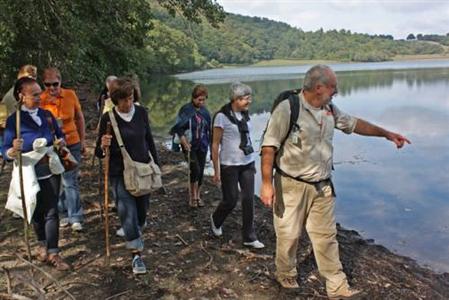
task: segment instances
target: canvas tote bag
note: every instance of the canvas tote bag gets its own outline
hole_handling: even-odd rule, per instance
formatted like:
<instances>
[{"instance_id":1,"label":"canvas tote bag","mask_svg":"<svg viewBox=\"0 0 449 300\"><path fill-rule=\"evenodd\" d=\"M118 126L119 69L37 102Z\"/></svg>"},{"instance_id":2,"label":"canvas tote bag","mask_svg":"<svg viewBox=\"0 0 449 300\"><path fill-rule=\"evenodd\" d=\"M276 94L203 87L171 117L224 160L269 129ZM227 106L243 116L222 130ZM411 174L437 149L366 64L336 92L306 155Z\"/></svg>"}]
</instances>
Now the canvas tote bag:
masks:
<instances>
[{"instance_id":1,"label":"canvas tote bag","mask_svg":"<svg viewBox=\"0 0 449 300\"><path fill-rule=\"evenodd\" d=\"M154 161L150 152L149 151L150 163L145 163L137 162L132 160L123 143L117 123L113 111L108 112L115 135L123 157L124 165L124 174L123 172L125 186L126 190L131 194L136 197L148 194L152 191L162 187L161 172L160 168Z\"/></svg>"}]
</instances>

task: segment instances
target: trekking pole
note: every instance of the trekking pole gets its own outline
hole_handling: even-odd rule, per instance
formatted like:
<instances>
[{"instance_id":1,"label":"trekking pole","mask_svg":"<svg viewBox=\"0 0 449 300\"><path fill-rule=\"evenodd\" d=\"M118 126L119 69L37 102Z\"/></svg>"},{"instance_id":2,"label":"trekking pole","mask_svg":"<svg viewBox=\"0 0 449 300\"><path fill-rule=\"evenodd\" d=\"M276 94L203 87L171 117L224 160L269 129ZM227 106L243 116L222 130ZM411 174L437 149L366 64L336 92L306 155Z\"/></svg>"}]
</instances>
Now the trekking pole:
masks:
<instances>
[{"instance_id":1,"label":"trekking pole","mask_svg":"<svg viewBox=\"0 0 449 300\"><path fill-rule=\"evenodd\" d=\"M194 207L195 207L194 201L195 202L196 201L194 198L192 202L192 196L191 177L191 167L190 169L191 161L191 149L190 147L187 151L187 159L188 163L187 168L188 166L188 181L189 201L189 206ZM191 148L191 144L192 136L191 138L192 133L191 132L192 128L191 119L189 119L189 127L188 132L189 130L189 134L188 138L186 135L186 137Z\"/></svg>"},{"instance_id":2,"label":"trekking pole","mask_svg":"<svg viewBox=\"0 0 449 300\"><path fill-rule=\"evenodd\" d=\"M191 179L191 170L190 166L191 162L191 150L187 150L187 154L188 162L187 166L188 168L188 182L189 200L189 206L193 206L193 202L191 197L192 197Z\"/></svg>"},{"instance_id":3,"label":"trekking pole","mask_svg":"<svg viewBox=\"0 0 449 300\"><path fill-rule=\"evenodd\" d=\"M96 128L95 129L96 133L98 134L100 124L103 110L104 108L104 103L105 101L104 96L101 96L101 101L99 109L99 116ZM96 156L94 155L93 154L91 161L91 167L93 168L95 165L95 160ZM99 168L99 175L101 178L101 168ZM101 162L99 158L99 164L101 167Z\"/></svg>"},{"instance_id":4,"label":"trekking pole","mask_svg":"<svg viewBox=\"0 0 449 300\"><path fill-rule=\"evenodd\" d=\"M108 178L109 174L109 169L110 151L109 146L104 149L105 154L104 163L104 205L105 227L105 234L106 256L106 265L109 265L110 261L110 255L109 234L109 215L108 211L109 201L109 191L108 186L109 182ZM107 121L106 134L111 136L111 123Z\"/></svg>"},{"instance_id":5,"label":"trekking pole","mask_svg":"<svg viewBox=\"0 0 449 300\"><path fill-rule=\"evenodd\" d=\"M28 260L31 261L31 252L28 234L28 216L25 198L24 184L23 182L22 155L22 151L23 150L19 149L17 157L17 161L19 170L19 179L21 198L22 207L24 224L24 238L27 249ZM20 116L22 103L23 101L22 96L18 103L16 111L16 138L19 139L21 138L21 118Z\"/></svg>"}]
</instances>

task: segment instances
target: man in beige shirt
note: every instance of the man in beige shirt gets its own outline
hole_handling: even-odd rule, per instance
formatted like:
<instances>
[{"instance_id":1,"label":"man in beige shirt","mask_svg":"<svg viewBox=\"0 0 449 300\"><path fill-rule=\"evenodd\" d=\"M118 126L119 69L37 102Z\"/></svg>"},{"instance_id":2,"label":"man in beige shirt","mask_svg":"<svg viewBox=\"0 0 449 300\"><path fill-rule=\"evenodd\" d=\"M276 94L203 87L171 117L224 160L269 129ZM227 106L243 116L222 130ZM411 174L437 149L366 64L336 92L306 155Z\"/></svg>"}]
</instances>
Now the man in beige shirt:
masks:
<instances>
[{"instance_id":1,"label":"man in beige shirt","mask_svg":"<svg viewBox=\"0 0 449 300\"><path fill-rule=\"evenodd\" d=\"M323 65L315 65L305 75L303 88L298 97L300 109L297 122L289 134L290 106L289 101L281 101L271 115L262 143L262 183L260 196L263 203L269 207L273 206L274 216L274 225L277 237L276 246L276 279L285 288L298 288L296 264L296 255L298 240L304 226L309 235L320 274L326 279L326 290L330 299L354 299L360 295L360 291L350 289L339 258L336 224L334 214L335 200L331 177L333 149L332 143L334 127L348 134L354 132L361 135L384 137L394 143L400 148L410 141L402 135L394 133L342 112L330 101L337 92L337 77L330 67ZM273 166L276 170L273 187Z\"/></svg>"}]
</instances>

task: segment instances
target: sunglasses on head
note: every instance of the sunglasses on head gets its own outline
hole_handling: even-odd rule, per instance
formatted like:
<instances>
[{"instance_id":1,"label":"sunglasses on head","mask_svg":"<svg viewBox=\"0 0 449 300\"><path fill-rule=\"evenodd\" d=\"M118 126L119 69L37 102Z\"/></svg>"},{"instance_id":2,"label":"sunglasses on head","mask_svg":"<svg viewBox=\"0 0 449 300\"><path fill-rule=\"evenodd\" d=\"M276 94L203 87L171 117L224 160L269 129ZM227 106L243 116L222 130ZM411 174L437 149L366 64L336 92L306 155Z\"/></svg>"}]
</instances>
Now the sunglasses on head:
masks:
<instances>
[{"instance_id":1,"label":"sunglasses on head","mask_svg":"<svg viewBox=\"0 0 449 300\"><path fill-rule=\"evenodd\" d=\"M59 82L51 82L53 83L49 82L44 82L44 86L47 87L52 87L50 86L57 87L59 84Z\"/></svg>"}]
</instances>

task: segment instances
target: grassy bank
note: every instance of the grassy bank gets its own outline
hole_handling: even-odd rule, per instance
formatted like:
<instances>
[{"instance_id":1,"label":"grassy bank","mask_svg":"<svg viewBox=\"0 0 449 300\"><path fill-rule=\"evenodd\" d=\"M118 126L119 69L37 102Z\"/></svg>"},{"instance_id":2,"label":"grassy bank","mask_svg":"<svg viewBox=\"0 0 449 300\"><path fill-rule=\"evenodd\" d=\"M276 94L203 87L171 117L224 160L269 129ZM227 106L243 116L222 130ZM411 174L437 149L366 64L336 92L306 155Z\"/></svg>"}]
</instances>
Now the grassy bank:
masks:
<instances>
[{"instance_id":1,"label":"grassy bank","mask_svg":"<svg viewBox=\"0 0 449 300\"><path fill-rule=\"evenodd\" d=\"M248 66L255 67L265 67L288 66L312 65L319 64L324 64L347 63L356 63L358 62L346 61L324 60L306 60L284 59L276 59L272 60L266 60L260 61L254 64ZM439 54L417 55L398 55L393 58L392 61L410 61L417 60L415 61L424 60L430 60L449 59L449 52L445 54ZM237 67L243 65L226 65L226 67Z\"/></svg>"}]
</instances>

